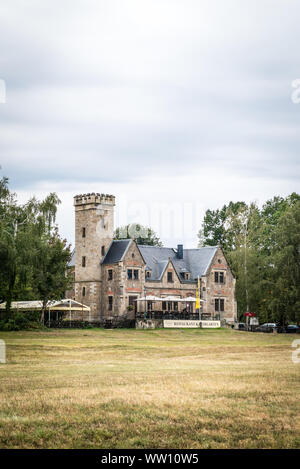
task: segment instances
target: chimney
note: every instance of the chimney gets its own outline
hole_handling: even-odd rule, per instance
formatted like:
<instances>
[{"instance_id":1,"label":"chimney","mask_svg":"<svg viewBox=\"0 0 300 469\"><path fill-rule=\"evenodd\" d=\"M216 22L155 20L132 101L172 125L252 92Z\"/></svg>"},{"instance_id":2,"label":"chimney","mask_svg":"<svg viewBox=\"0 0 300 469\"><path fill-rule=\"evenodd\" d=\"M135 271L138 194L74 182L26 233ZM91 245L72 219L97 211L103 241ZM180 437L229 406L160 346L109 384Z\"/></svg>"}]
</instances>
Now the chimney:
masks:
<instances>
[{"instance_id":1,"label":"chimney","mask_svg":"<svg viewBox=\"0 0 300 469\"><path fill-rule=\"evenodd\" d=\"M177 258L179 259L183 259L183 245L181 244L177 246Z\"/></svg>"}]
</instances>

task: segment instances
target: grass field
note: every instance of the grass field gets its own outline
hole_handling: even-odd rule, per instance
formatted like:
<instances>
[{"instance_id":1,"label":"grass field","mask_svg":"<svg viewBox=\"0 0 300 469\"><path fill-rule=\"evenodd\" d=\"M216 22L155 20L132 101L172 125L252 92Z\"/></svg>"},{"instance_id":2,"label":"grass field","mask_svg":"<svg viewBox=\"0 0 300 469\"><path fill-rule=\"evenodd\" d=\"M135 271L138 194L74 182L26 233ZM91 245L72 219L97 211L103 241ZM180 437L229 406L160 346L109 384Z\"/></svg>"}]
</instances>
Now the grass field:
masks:
<instances>
[{"instance_id":1,"label":"grass field","mask_svg":"<svg viewBox=\"0 0 300 469\"><path fill-rule=\"evenodd\" d=\"M7 345L7 364L0 364L0 448L228 448L300 448L300 364L293 364L291 359L293 335L256 334L227 330L154 330L150 331L93 329L89 330L55 330L48 332L18 332L0 333L0 338L5 340Z\"/></svg>"}]
</instances>

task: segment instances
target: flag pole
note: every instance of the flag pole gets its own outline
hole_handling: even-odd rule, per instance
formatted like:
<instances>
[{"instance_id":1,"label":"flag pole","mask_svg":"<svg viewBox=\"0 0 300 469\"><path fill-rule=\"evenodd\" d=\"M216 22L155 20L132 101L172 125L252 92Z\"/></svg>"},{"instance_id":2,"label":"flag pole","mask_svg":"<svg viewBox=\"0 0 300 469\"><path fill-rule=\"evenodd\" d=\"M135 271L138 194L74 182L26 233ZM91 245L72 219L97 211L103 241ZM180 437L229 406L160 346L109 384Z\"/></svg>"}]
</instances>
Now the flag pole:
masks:
<instances>
[{"instance_id":1,"label":"flag pole","mask_svg":"<svg viewBox=\"0 0 300 469\"><path fill-rule=\"evenodd\" d=\"M198 310L199 320L199 321L201 320L200 315L200 279L198 275L197 289L196 292L196 310Z\"/></svg>"}]
</instances>

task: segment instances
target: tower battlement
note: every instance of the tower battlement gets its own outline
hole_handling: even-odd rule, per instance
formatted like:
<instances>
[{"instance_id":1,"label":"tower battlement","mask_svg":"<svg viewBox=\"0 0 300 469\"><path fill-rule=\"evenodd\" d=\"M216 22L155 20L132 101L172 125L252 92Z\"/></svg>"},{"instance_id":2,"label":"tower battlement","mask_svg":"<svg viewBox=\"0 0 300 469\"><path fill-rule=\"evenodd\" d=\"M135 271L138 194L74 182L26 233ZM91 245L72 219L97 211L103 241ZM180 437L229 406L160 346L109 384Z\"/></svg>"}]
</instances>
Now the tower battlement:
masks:
<instances>
[{"instance_id":1,"label":"tower battlement","mask_svg":"<svg viewBox=\"0 0 300 469\"><path fill-rule=\"evenodd\" d=\"M93 193L88 193L86 194L82 194L74 196L74 206L79 206L93 204L102 204L115 206L115 196L107 194Z\"/></svg>"}]
</instances>

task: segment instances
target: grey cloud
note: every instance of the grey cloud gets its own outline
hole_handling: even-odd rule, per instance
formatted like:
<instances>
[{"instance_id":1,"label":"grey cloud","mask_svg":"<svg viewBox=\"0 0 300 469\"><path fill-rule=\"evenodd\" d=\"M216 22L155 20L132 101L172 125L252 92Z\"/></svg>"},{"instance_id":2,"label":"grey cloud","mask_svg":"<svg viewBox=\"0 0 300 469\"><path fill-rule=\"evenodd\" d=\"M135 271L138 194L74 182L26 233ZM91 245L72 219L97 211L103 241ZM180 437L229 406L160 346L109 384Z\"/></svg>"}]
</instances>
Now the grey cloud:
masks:
<instances>
[{"instance_id":1,"label":"grey cloud","mask_svg":"<svg viewBox=\"0 0 300 469\"><path fill-rule=\"evenodd\" d=\"M0 107L0 161L4 173L10 177L15 188L32 187L40 181L123 182L136 181L146 175L153 176L157 171L169 178L179 173L185 174L201 172L203 167L222 173L222 169L250 177L287 178L293 183L299 172L299 131L300 107L291 103L291 81L300 75L300 69L295 48L300 41L300 34L297 22L300 11L299 2L274 1L230 1L183 2L165 1L151 5L146 1L75 2L28 2L29 8L22 2L5 0L2 7L0 76L7 81L7 104Z\"/></svg>"}]
</instances>

